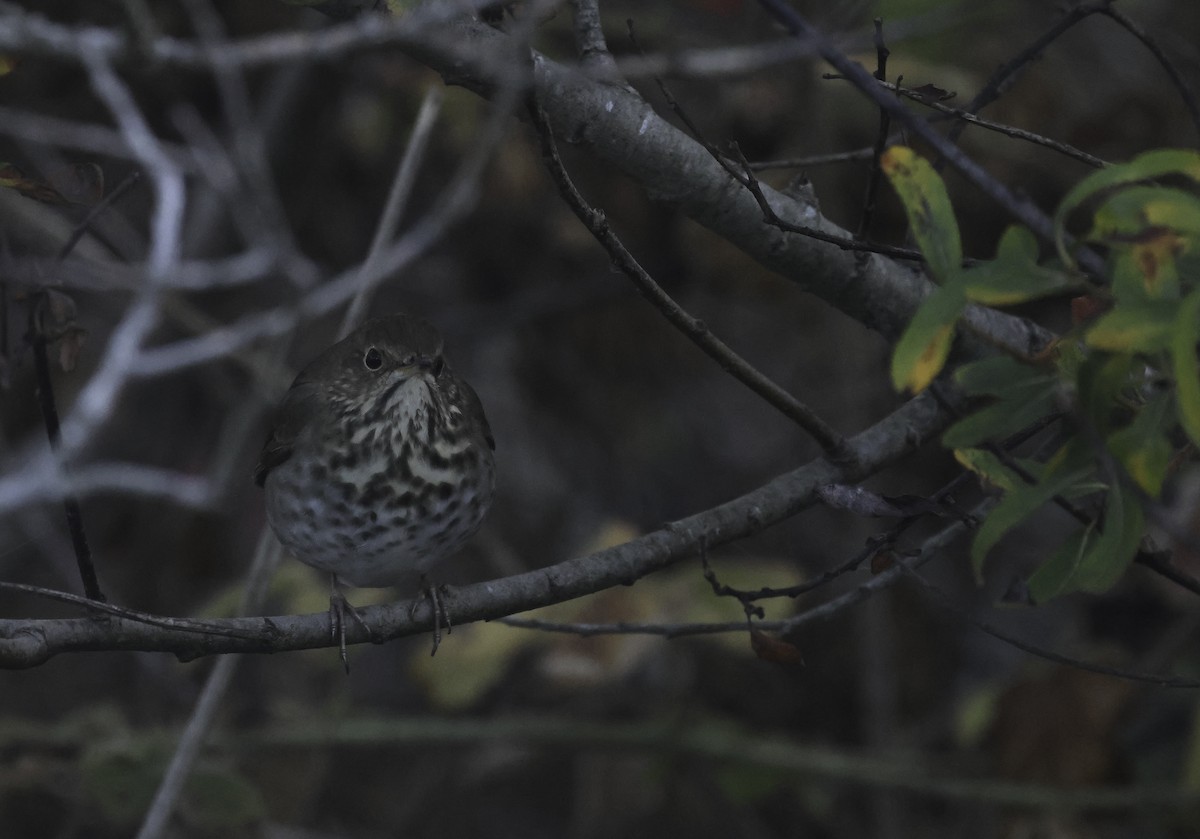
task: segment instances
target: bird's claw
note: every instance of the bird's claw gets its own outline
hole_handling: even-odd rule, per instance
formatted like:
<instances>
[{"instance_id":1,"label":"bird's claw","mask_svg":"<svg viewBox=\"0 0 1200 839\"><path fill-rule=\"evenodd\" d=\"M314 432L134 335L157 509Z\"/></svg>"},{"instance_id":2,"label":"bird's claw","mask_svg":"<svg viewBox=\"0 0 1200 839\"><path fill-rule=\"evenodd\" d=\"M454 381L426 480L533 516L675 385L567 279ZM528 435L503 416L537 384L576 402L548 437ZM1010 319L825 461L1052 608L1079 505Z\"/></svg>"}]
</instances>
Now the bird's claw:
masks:
<instances>
[{"instance_id":1,"label":"bird's claw","mask_svg":"<svg viewBox=\"0 0 1200 839\"><path fill-rule=\"evenodd\" d=\"M445 598L449 593L448 587L444 585L433 585L422 575L422 597L415 598L410 606L409 613L410 620L415 620L416 612L423 599L429 600L433 614L433 636L431 656L435 655L440 645L442 627L445 626L447 636L452 633L452 625L449 613L445 604Z\"/></svg>"},{"instance_id":2,"label":"bird's claw","mask_svg":"<svg viewBox=\"0 0 1200 839\"><path fill-rule=\"evenodd\" d=\"M350 669L348 659L345 627L347 615L366 632L369 639L374 643L374 634L356 609L346 598L342 592L335 587L330 596L329 613L331 640L338 642L339 652L344 667L348 675Z\"/></svg>"}]
</instances>

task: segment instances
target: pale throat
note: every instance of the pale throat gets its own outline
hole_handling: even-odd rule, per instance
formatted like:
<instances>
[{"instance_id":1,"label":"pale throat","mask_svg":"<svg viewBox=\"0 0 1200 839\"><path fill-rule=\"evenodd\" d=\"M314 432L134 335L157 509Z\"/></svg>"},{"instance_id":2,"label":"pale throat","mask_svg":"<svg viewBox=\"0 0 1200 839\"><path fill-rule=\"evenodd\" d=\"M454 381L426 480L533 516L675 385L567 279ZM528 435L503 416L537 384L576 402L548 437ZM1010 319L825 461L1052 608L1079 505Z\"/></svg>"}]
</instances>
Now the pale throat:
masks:
<instances>
[{"instance_id":1,"label":"pale throat","mask_svg":"<svg viewBox=\"0 0 1200 839\"><path fill-rule=\"evenodd\" d=\"M380 388L375 398L364 400L353 414L343 417L343 426L349 431L351 443L357 447L370 447L384 444L396 452L406 444L422 449L431 449L444 461L472 446L469 435L459 432L464 419L461 409L434 391L432 384L423 376L414 376L395 386L391 383ZM430 482L447 482L457 477L454 470L438 468L426 458L417 457L412 464L416 476ZM369 420L382 417L382 435L377 424Z\"/></svg>"}]
</instances>

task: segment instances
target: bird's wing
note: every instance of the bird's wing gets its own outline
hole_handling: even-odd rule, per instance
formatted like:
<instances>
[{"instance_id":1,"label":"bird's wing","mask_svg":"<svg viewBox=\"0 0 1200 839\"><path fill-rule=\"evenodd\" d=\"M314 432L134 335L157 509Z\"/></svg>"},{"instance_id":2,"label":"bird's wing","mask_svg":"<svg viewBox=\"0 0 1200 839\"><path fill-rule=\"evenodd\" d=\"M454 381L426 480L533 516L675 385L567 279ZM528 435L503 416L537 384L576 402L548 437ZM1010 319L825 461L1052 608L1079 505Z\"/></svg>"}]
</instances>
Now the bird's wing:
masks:
<instances>
[{"instance_id":1,"label":"bird's wing","mask_svg":"<svg viewBox=\"0 0 1200 839\"><path fill-rule=\"evenodd\" d=\"M270 471L290 458L294 450L295 443L307 420L311 421L315 412L322 409L319 390L315 383L298 379L285 395L278 409L271 429L263 446L254 474L255 483L262 487Z\"/></svg>"},{"instance_id":2,"label":"bird's wing","mask_svg":"<svg viewBox=\"0 0 1200 839\"><path fill-rule=\"evenodd\" d=\"M473 388L466 381L455 376L455 384L462 394L464 400L472 407L474 416L478 417L482 434L485 440L493 451L496 447L494 437L481 402Z\"/></svg>"}]
</instances>

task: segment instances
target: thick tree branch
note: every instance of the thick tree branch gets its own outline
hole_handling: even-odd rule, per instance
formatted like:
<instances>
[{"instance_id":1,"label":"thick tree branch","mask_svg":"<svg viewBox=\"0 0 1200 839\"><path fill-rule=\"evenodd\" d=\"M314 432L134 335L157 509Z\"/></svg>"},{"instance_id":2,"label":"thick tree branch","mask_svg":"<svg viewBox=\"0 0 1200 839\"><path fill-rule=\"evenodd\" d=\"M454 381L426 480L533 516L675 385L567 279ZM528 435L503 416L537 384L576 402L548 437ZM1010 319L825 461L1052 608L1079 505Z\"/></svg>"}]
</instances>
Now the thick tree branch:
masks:
<instances>
[{"instance_id":1,"label":"thick tree branch","mask_svg":"<svg viewBox=\"0 0 1200 839\"><path fill-rule=\"evenodd\" d=\"M857 254L803 235L784 232L764 223L756 198L697 143L656 114L646 101L622 88L599 83L577 71L536 54L534 62L534 92L558 138L583 146L640 182L654 200L670 204L724 238L767 267L778 272L890 339L897 338L932 285L919 273L882 256ZM1049 335L1037 325L999 312L973 307L964 315L972 331L994 344L1024 355L1047 342ZM481 58L454 61L452 56L420 46L406 50L433 68L486 92L498 81L487 68L495 63ZM776 215L785 221L850 241L852 234L822 217L816 208L762 185L762 192ZM471 56L484 56L503 46L506 36L488 28L463 24L474 46Z\"/></svg>"}]
</instances>

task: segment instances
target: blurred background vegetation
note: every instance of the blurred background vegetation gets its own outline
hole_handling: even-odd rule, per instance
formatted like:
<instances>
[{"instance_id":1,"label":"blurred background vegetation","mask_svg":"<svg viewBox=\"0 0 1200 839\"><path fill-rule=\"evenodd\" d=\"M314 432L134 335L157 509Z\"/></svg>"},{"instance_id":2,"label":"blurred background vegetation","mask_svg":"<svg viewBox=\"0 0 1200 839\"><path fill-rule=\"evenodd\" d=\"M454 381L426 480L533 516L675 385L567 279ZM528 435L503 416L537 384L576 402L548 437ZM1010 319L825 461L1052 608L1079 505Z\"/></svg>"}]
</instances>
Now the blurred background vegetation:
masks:
<instances>
[{"instance_id":1,"label":"blurred background vegetation","mask_svg":"<svg viewBox=\"0 0 1200 839\"><path fill-rule=\"evenodd\" d=\"M549 636L494 624L459 627L430 660L427 637L353 649L349 678L330 649L246 660L176 825L183 836L639 837L1194 836L1200 787L1200 715L1195 693L1143 687L1034 660L901 585L796 636L803 668L759 661L744 635L686 639ZM499 497L483 531L441 574L451 586L537 568L638 534L746 491L819 453L794 426L703 357L638 295L555 195L528 125L514 119L488 170L477 207L420 264L384 284L373 310L419 312L443 329L451 362L478 390L498 440ZM237 358L130 387L95 450L110 457L203 473L217 457L242 464L214 509L197 513L143 498L89 497L83 511L105 590L113 602L166 615L230 614L264 518L260 493L250 479L270 403L287 382ZM211 663L180 663L166 655L112 653L63 656L31 671L0 674L0 835L17 837L131 836ZM886 381L889 346L878 336L768 271L583 153L565 148L566 165L650 272L713 331L848 434L865 428L901 402ZM295 239L328 276L362 261L422 97L440 78L394 50L376 49L330 62L250 71L246 77L268 134L273 177ZM1147 148L1197 145L1194 126L1158 63L1128 32L1097 15L1062 35L985 116L1062 140L1107 160L1124 160ZM1197 674L1195 597L1137 569L1110 595L1069 597L1038 609L994 608L1012 579L1029 568L1063 523L1048 513L1010 540L978 588L959 549L928 572L965 609L1030 640L1095 662ZM972 97L993 70L1043 33L1060 11L1042 0L797 3L871 70L871 18L883 18L891 76ZM669 78L672 94L713 144L735 140L753 161L847 151L873 143L878 113L844 82L823 79L820 62L801 61L725 78ZM752 587L796 583L846 560L876 528L848 514L815 509L710 557L723 581ZM730 0L605 1L601 6L612 51L630 56L626 18L649 53L754 44L781 37L756 3ZM713 596L696 562L551 611L558 621L737 621L741 606ZM0 578L77 591L73 556L58 506L46 504L0 518ZM0 81L3 106L82 121L109 121L77 65L26 55ZM993 173L1049 210L1087 168L1043 149L971 128L961 144ZM176 138L181 103L221 134L219 99L212 76L131 61L120 69L157 131ZM1097 815L1003 805L1001 780L1059 786L1122 785L1192 793L1192 807L1131 806ZM42 434L23 326L22 289L3 285L9 327L0 403L1 451ZM450 87L408 218L429 207L475 139L490 107L471 92ZM1117 4L1159 42L1194 89L1200 84L1200 3L1130 0ZM287 298L285 283L178 295L160 338L182 336ZM54 371L59 401L69 405L130 299L127 291L70 290L87 337L74 372ZM870 163L804 167L825 215L851 230L858 226ZM329 25L319 13L269 0L213 3L231 37ZM953 174L947 175L969 255L990 256L1008 219ZM131 172L129 162L39 148L0 135L0 159L31 173L65 164L97 163L109 188ZM150 190L135 187L107 216L96 237L124 257L144 249ZM955 471L946 453L931 447L870 482L880 492L928 494ZM325 580L292 562L280 571L269 614L324 610ZM189 257L228 255L237 239L229 217L197 200L187 233ZM60 23L126 26L124 3L54 0L23 4ZM286 350L292 371L333 340L337 317L304 327ZM535 44L553 58L573 60L568 7L540 27ZM884 193L870 235L903 245L903 213ZM73 615L66 607L4 593L4 617ZM152 5L162 34L192 35L188 17L175 2ZM967 795L938 792L921 779L969 776L998 781ZM775 612L805 609L863 581L866 570ZM1065 300L1028 311L1052 326L1066 322ZM634 83L663 116L672 117L653 79ZM780 187L802 172L784 168L763 175ZM413 592L354 592L355 603ZM86 207L56 207L70 227ZM1200 558L1177 556L1196 575Z\"/></svg>"}]
</instances>

